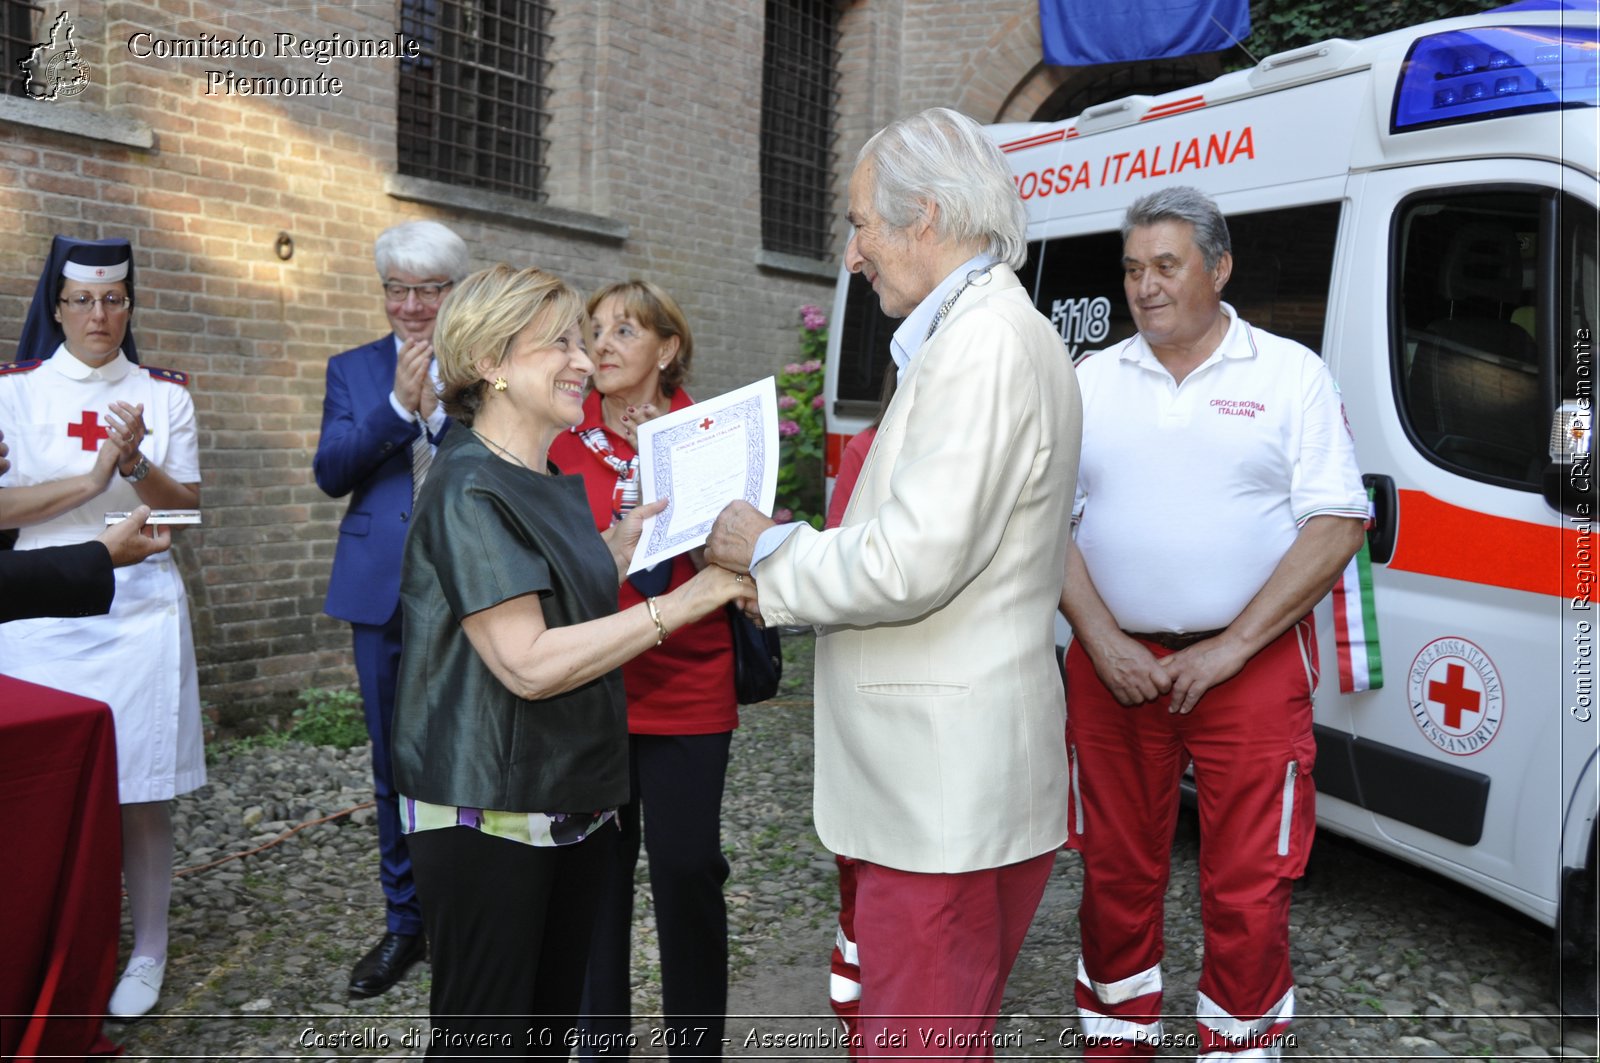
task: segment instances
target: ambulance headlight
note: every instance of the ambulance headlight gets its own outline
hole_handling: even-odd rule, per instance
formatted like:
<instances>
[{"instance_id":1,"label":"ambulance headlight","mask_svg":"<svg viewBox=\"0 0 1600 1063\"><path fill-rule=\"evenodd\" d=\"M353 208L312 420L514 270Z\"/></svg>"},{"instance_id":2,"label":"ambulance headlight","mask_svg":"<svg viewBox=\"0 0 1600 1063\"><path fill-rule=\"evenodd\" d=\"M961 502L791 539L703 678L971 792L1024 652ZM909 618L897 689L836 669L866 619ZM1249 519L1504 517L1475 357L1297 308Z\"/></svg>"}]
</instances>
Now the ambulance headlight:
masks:
<instances>
[{"instance_id":1,"label":"ambulance headlight","mask_svg":"<svg viewBox=\"0 0 1600 1063\"><path fill-rule=\"evenodd\" d=\"M1600 31L1592 25L1557 26L1501 26L1449 31L1422 36L1413 42L1402 67L1395 93L1391 133L1533 111L1600 106L1596 75L1600 52Z\"/></svg>"}]
</instances>

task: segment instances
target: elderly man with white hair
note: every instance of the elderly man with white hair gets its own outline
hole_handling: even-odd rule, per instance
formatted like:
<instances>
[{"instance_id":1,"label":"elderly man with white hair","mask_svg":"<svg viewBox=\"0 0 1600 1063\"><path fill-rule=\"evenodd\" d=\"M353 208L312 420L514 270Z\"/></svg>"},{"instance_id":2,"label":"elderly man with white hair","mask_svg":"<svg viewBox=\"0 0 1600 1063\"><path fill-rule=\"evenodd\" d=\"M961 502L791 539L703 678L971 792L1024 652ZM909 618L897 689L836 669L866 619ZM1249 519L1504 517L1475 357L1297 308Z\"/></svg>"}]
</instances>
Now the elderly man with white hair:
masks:
<instances>
[{"instance_id":1,"label":"elderly man with white hair","mask_svg":"<svg viewBox=\"0 0 1600 1063\"><path fill-rule=\"evenodd\" d=\"M1064 565L1080 440L1080 402L1072 366L1059 336L1012 272L1025 260L1024 212L1003 157L971 119L945 108L893 122L864 145L850 181L848 267L868 278L886 314L904 319L891 344L900 378L840 527L777 526L743 503L730 504L714 526L706 556L718 565L753 571L766 624L817 624L815 825L828 848L858 861L855 918L862 977L859 1053L992 1059L994 1028L1006 981L1067 833L1063 691L1053 652L1053 619Z\"/></svg>"}]
</instances>

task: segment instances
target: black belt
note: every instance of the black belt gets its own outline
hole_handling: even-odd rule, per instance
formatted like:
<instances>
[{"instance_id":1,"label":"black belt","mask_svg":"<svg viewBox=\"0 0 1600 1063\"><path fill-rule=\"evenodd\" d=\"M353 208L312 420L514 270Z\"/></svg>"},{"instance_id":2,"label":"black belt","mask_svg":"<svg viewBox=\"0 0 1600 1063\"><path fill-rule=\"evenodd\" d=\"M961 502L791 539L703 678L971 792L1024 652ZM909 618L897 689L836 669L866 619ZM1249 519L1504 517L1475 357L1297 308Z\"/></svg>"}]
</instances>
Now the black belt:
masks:
<instances>
[{"instance_id":1,"label":"black belt","mask_svg":"<svg viewBox=\"0 0 1600 1063\"><path fill-rule=\"evenodd\" d=\"M1176 652L1202 641L1213 638L1223 633L1224 629L1216 629L1207 631L1188 633L1158 632L1140 632L1126 631L1123 633L1137 640L1153 643L1168 650Z\"/></svg>"}]
</instances>

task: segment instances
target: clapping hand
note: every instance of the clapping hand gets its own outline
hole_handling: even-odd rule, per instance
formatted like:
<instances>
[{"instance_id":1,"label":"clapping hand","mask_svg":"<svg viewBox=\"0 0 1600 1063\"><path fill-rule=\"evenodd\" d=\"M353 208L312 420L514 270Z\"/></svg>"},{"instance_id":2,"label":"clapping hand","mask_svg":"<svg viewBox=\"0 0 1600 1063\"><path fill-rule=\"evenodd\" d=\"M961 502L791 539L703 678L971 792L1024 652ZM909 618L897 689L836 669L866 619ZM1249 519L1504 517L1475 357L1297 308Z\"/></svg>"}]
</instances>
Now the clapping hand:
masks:
<instances>
[{"instance_id":1,"label":"clapping hand","mask_svg":"<svg viewBox=\"0 0 1600 1063\"><path fill-rule=\"evenodd\" d=\"M109 437L101 443L89 475L96 486L96 493L103 491L108 487L121 461L122 451L114 440Z\"/></svg>"},{"instance_id":2,"label":"clapping hand","mask_svg":"<svg viewBox=\"0 0 1600 1063\"><path fill-rule=\"evenodd\" d=\"M405 410L417 412L425 420L433 413L439 401L429 373L434 350L430 340L414 338L404 341L398 352L393 390L396 399Z\"/></svg>"},{"instance_id":3,"label":"clapping hand","mask_svg":"<svg viewBox=\"0 0 1600 1063\"><path fill-rule=\"evenodd\" d=\"M117 468L125 476L133 472L140 455L140 448L148 432L143 416L143 404L132 404L119 400L114 400L109 404L108 423L108 442L117 449Z\"/></svg>"}]
</instances>

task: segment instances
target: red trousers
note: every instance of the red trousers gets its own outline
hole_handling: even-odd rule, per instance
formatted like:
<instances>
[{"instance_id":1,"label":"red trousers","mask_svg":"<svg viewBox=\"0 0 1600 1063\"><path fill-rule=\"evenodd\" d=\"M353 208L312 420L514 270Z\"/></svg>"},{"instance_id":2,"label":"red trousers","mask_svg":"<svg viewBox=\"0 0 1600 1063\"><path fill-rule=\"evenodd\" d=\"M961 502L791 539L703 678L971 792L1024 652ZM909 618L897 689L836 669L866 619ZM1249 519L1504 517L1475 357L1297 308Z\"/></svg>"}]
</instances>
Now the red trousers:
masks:
<instances>
[{"instance_id":1,"label":"red trousers","mask_svg":"<svg viewBox=\"0 0 1600 1063\"><path fill-rule=\"evenodd\" d=\"M855 1041L860 1029L858 1020L861 992L861 977L855 933L856 859L836 855L840 904L836 942L830 958L829 1002L832 1009L851 1038L847 1042L847 1055L851 1060L861 1058Z\"/></svg>"},{"instance_id":2,"label":"red trousers","mask_svg":"<svg viewBox=\"0 0 1600 1063\"><path fill-rule=\"evenodd\" d=\"M1085 881L1080 910L1082 950L1076 994L1083 1034L1092 1042L1084 1058L1148 1058L1161 1043L1163 912L1182 773L1193 764L1201 831L1200 884L1204 947L1196 1014L1200 1058L1278 1059L1276 1040L1292 1019L1294 998L1287 940L1292 881L1302 874L1315 830L1311 693L1316 683L1316 647L1309 616L1260 651L1238 675L1206 692L1189 715L1170 714L1166 697L1127 709L1101 683L1085 651L1075 642L1066 659L1073 844L1083 857ZM1170 652L1146 643L1158 657Z\"/></svg>"},{"instance_id":3,"label":"red trousers","mask_svg":"<svg viewBox=\"0 0 1600 1063\"><path fill-rule=\"evenodd\" d=\"M856 1031L859 1035L858 1059L892 1058L993 1060L992 1040L1006 983L1054 866L1054 850L1014 864L964 873L940 874L904 872L862 860L856 861L855 928L859 950L862 993Z\"/></svg>"}]
</instances>

